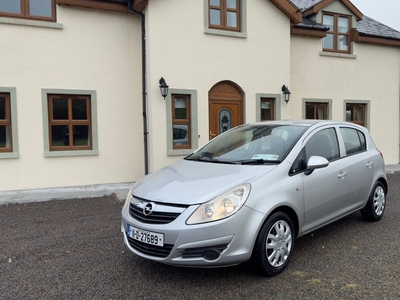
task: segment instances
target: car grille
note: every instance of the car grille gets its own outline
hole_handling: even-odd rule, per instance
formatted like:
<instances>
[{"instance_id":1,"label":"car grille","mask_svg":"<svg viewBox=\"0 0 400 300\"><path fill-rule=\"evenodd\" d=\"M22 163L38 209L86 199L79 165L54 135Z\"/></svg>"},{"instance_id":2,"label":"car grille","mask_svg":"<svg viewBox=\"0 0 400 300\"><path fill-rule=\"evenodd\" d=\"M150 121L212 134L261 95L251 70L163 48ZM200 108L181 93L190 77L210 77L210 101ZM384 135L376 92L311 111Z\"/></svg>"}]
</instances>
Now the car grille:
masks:
<instances>
[{"instance_id":1,"label":"car grille","mask_svg":"<svg viewBox=\"0 0 400 300\"><path fill-rule=\"evenodd\" d=\"M136 250L144 254L151 256L163 258L167 257L171 251L174 245L168 244L164 244L164 246L162 247L144 243L138 241L133 239L128 236L127 237L130 246Z\"/></svg>"},{"instance_id":2,"label":"car grille","mask_svg":"<svg viewBox=\"0 0 400 300\"><path fill-rule=\"evenodd\" d=\"M175 220L188 206L185 205L167 204L157 202L153 202L146 200L140 198L134 197L134 201L131 202L129 208L129 213L131 217L137 220L142 223L151 224L167 224ZM147 203L153 203L154 207L153 211L148 215L144 215L143 208Z\"/></svg>"}]
</instances>

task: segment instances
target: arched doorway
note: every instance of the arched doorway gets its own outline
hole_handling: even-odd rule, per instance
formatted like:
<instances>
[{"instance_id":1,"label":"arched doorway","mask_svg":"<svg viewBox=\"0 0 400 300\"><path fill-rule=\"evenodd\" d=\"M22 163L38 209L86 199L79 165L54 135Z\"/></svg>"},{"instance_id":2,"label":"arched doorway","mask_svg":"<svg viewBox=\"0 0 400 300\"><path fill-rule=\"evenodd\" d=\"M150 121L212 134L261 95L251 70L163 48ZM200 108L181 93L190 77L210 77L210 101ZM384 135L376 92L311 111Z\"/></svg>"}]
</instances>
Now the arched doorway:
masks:
<instances>
[{"instance_id":1,"label":"arched doorway","mask_svg":"<svg viewBox=\"0 0 400 300\"><path fill-rule=\"evenodd\" d=\"M243 124L243 93L237 85L228 81L223 81L214 85L209 92L209 140L220 134L238 125Z\"/></svg>"}]
</instances>

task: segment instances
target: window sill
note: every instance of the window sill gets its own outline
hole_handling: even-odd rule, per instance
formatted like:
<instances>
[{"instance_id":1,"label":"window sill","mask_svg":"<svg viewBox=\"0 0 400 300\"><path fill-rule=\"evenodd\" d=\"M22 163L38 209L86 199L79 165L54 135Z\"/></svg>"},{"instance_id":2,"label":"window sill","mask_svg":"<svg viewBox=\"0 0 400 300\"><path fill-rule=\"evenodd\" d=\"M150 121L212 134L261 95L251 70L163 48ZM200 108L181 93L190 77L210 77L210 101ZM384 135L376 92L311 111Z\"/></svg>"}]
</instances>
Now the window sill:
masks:
<instances>
[{"instance_id":1,"label":"window sill","mask_svg":"<svg viewBox=\"0 0 400 300\"><path fill-rule=\"evenodd\" d=\"M222 30L206 28L205 31L206 34L217 35L234 37L241 38L247 38L247 33L241 32L232 31L226 30Z\"/></svg>"},{"instance_id":2,"label":"window sill","mask_svg":"<svg viewBox=\"0 0 400 300\"><path fill-rule=\"evenodd\" d=\"M183 149L179 150L167 150L167 155L170 156L181 156L185 155L185 156L190 154L194 152L195 149Z\"/></svg>"},{"instance_id":3,"label":"window sill","mask_svg":"<svg viewBox=\"0 0 400 300\"><path fill-rule=\"evenodd\" d=\"M357 55L351 54L340 53L328 52L322 52L321 50L320 55L320 56L333 57L343 58L352 59L356 59L357 57Z\"/></svg>"},{"instance_id":4,"label":"window sill","mask_svg":"<svg viewBox=\"0 0 400 300\"><path fill-rule=\"evenodd\" d=\"M63 24L59 23L40 21L30 20L24 19L10 18L4 17L0 17L0 24L4 24L17 25L25 26L38 27L56 29L63 29Z\"/></svg>"},{"instance_id":5,"label":"window sill","mask_svg":"<svg viewBox=\"0 0 400 300\"><path fill-rule=\"evenodd\" d=\"M0 159L12 159L19 158L19 153L17 152L1 152L0 155Z\"/></svg>"},{"instance_id":6,"label":"window sill","mask_svg":"<svg viewBox=\"0 0 400 300\"><path fill-rule=\"evenodd\" d=\"M44 154L45 157L64 157L83 156L94 156L99 154L98 150L78 150L76 151L72 150L70 151L45 151Z\"/></svg>"}]
</instances>

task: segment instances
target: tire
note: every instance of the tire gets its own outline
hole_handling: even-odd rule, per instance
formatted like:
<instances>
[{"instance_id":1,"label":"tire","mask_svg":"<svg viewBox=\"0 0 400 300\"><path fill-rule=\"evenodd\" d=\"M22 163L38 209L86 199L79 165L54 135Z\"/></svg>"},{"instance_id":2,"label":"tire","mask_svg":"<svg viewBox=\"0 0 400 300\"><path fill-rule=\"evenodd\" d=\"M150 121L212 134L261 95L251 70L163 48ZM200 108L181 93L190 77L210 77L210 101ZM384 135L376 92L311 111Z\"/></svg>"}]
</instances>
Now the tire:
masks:
<instances>
[{"instance_id":1,"label":"tire","mask_svg":"<svg viewBox=\"0 0 400 300\"><path fill-rule=\"evenodd\" d=\"M276 212L268 218L262 227L256 240L255 245L253 250L252 261L254 265L261 275L266 276L275 276L281 273L285 269L289 262L294 246L295 237L293 224L290 218L284 212Z\"/></svg>"},{"instance_id":2,"label":"tire","mask_svg":"<svg viewBox=\"0 0 400 300\"><path fill-rule=\"evenodd\" d=\"M366 205L361 211L362 217L366 220L372 222L376 222L380 220L383 216L385 210L386 204L386 191L384 186L381 182L377 182L374 187L370 195Z\"/></svg>"}]
</instances>

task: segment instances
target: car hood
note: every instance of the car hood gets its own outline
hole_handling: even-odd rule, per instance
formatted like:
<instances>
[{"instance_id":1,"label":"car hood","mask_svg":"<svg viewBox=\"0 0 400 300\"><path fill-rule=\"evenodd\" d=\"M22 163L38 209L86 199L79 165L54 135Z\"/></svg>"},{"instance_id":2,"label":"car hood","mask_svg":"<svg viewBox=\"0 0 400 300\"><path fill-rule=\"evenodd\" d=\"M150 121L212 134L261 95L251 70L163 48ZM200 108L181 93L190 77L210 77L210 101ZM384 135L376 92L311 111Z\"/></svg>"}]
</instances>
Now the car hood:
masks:
<instances>
[{"instance_id":1,"label":"car hood","mask_svg":"<svg viewBox=\"0 0 400 300\"><path fill-rule=\"evenodd\" d=\"M133 195L147 200L158 202L189 205L203 203L224 192L230 189L245 183L249 183L274 169L278 165L237 165L181 160L148 175L139 182L135 187L133 191Z\"/></svg>"}]
</instances>

